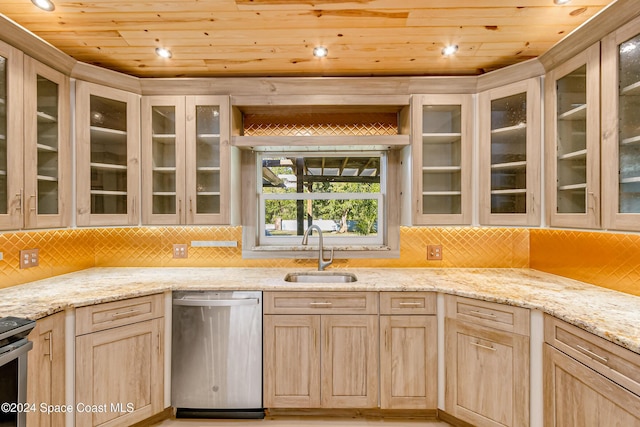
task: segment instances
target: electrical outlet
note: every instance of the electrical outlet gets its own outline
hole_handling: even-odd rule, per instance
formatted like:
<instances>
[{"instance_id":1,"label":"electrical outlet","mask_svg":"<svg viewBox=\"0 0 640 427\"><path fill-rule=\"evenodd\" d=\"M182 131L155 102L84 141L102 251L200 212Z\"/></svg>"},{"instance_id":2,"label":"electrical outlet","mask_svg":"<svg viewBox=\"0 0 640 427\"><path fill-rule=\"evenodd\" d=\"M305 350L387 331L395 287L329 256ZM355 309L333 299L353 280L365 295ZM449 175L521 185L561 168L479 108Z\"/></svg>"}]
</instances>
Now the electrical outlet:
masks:
<instances>
[{"instance_id":1,"label":"electrical outlet","mask_svg":"<svg viewBox=\"0 0 640 427\"><path fill-rule=\"evenodd\" d=\"M20 250L20 269L24 269L39 266L39 249L30 249L26 250Z\"/></svg>"},{"instance_id":2,"label":"electrical outlet","mask_svg":"<svg viewBox=\"0 0 640 427\"><path fill-rule=\"evenodd\" d=\"M427 260L441 260L443 259L442 246L443 245L428 245L427 248Z\"/></svg>"},{"instance_id":3,"label":"electrical outlet","mask_svg":"<svg viewBox=\"0 0 640 427\"><path fill-rule=\"evenodd\" d=\"M186 258L188 257L187 244L173 244L173 258Z\"/></svg>"}]
</instances>

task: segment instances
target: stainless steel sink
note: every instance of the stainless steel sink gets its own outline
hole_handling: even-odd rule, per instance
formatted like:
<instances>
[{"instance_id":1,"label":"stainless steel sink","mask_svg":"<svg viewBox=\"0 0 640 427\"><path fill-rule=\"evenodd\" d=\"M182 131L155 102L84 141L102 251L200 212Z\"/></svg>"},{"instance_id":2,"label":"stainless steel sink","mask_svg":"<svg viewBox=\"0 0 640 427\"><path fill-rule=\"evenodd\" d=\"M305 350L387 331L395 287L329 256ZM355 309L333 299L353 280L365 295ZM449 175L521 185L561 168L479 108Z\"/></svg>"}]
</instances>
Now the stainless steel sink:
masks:
<instances>
[{"instance_id":1,"label":"stainless steel sink","mask_svg":"<svg viewBox=\"0 0 640 427\"><path fill-rule=\"evenodd\" d=\"M305 283L349 283L356 282L357 278L354 274L345 272L326 272L314 271L312 272L303 272L289 273L285 276L284 280L288 282Z\"/></svg>"}]
</instances>

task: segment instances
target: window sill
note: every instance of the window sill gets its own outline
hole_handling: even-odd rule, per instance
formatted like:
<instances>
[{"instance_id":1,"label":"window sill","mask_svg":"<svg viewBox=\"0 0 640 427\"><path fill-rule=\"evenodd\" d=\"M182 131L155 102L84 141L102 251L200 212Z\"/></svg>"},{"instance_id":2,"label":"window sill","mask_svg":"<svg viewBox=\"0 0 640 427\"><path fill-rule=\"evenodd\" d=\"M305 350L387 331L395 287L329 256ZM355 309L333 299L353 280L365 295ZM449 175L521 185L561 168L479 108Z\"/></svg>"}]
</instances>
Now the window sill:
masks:
<instances>
[{"instance_id":1,"label":"window sill","mask_svg":"<svg viewBox=\"0 0 640 427\"><path fill-rule=\"evenodd\" d=\"M291 259L317 259L318 255L318 245L312 245L310 246L258 246L254 247L249 250L243 250L242 254L243 258L248 259L290 258ZM345 245L339 246L324 246L325 257L329 256L331 249L334 249L334 259L381 258L399 258L399 250L395 250L388 246L380 245L365 246L363 245Z\"/></svg>"}]
</instances>

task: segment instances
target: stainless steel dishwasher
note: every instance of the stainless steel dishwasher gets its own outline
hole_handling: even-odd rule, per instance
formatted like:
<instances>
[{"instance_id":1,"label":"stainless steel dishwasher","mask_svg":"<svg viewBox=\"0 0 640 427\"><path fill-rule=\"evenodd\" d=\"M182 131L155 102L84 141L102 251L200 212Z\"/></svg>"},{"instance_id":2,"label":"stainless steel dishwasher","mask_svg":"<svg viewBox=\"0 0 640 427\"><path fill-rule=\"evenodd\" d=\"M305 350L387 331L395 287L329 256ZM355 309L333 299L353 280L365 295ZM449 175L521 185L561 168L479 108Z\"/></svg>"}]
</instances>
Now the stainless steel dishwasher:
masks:
<instances>
[{"instance_id":1,"label":"stainless steel dishwasher","mask_svg":"<svg viewBox=\"0 0 640 427\"><path fill-rule=\"evenodd\" d=\"M172 369L171 384L172 406L177 409L176 418L264 418L264 411L262 405L262 293L258 291L253 292L237 291L209 292L182 291L173 293L172 326Z\"/></svg>"}]
</instances>

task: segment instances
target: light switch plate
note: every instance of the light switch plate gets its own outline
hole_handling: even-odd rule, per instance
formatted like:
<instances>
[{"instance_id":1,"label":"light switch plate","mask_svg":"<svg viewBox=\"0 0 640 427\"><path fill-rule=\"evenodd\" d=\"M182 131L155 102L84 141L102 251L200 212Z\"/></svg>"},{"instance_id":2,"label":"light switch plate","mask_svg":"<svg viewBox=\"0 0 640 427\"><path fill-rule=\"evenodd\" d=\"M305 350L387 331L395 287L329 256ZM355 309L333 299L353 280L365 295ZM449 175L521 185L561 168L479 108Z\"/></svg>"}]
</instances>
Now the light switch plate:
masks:
<instances>
[{"instance_id":1,"label":"light switch plate","mask_svg":"<svg viewBox=\"0 0 640 427\"><path fill-rule=\"evenodd\" d=\"M25 269L38 266L39 264L39 249L35 249L21 250L20 253L20 269Z\"/></svg>"},{"instance_id":2,"label":"light switch plate","mask_svg":"<svg viewBox=\"0 0 640 427\"><path fill-rule=\"evenodd\" d=\"M427 248L427 260L442 260L443 258L442 249L442 245L428 245Z\"/></svg>"},{"instance_id":3,"label":"light switch plate","mask_svg":"<svg viewBox=\"0 0 640 427\"><path fill-rule=\"evenodd\" d=\"M187 244L173 244L173 258L188 258L188 255Z\"/></svg>"}]
</instances>

